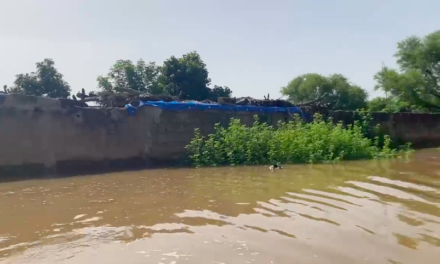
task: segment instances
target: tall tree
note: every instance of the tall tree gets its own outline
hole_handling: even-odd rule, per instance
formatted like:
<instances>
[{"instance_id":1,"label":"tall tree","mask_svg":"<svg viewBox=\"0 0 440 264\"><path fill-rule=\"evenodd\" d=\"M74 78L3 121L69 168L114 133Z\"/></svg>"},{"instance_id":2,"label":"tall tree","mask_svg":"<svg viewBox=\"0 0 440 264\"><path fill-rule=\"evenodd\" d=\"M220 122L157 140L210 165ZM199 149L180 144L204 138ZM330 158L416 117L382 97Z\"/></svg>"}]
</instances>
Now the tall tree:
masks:
<instances>
[{"instance_id":1,"label":"tall tree","mask_svg":"<svg viewBox=\"0 0 440 264\"><path fill-rule=\"evenodd\" d=\"M162 89L160 88L159 77L160 69L153 61L147 64L141 59L135 64L129 60L118 60L111 68L107 76L99 76L97 79L98 83L98 87L105 91L118 91L118 89L124 88L133 89L142 92L156 94L162 93Z\"/></svg>"},{"instance_id":2,"label":"tall tree","mask_svg":"<svg viewBox=\"0 0 440 264\"><path fill-rule=\"evenodd\" d=\"M177 58L173 56L166 60L161 68L161 72L163 76L164 90L171 95L180 95L189 100L203 100L208 98L210 93L208 86L210 84L210 80L208 77L208 71L205 64L198 53L194 51L184 55L182 58Z\"/></svg>"},{"instance_id":3,"label":"tall tree","mask_svg":"<svg viewBox=\"0 0 440 264\"><path fill-rule=\"evenodd\" d=\"M408 104L411 111L440 111L440 31L436 31L423 38L412 36L405 39L397 44L397 51L395 55L400 71L385 67L375 75L376 84L375 89L382 90L390 96Z\"/></svg>"},{"instance_id":4,"label":"tall tree","mask_svg":"<svg viewBox=\"0 0 440 264\"><path fill-rule=\"evenodd\" d=\"M22 94L55 98L67 98L70 94L71 89L68 83L63 80L63 76L55 67L55 62L51 59L44 59L44 61L36 63L37 71L29 73L16 75L16 79L13 85L10 89L10 93L15 93Z\"/></svg>"},{"instance_id":5,"label":"tall tree","mask_svg":"<svg viewBox=\"0 0 440 264\"><path fill-rule=\"evenodd\" d=\"M301 103L317 99L325 94L328 95L326 100L332 103L332 108L340 110L354 110L367 107L366 103L368 95L361 87L351 84L347 78L339 74L334 74L327 77L314 73L309 73L297 77L290 82L289 82L287 86L281 88L281 93L289 97L289 100L295 103Z\"/></svg>"}]
</instances>

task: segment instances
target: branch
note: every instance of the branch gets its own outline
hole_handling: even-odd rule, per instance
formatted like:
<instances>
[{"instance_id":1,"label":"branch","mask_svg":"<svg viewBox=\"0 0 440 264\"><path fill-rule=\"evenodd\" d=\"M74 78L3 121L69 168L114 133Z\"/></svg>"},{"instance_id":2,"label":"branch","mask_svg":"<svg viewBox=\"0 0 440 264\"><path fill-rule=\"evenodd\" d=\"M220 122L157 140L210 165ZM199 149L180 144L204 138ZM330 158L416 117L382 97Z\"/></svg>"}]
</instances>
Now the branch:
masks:
<instances>
[{"instance_id":1,"label":"branch","mask_svg":"<svg viewBox=\"0 0 440 264\"><path fill-rule=\"evenodd\" d=\"M101 98L99 97L88 97L83 100L80 101L87 102L97 102L101 101Z\"/></svg>"},{"instance_id":2,"label":"branch","mask_svg":"<svg viewBox=\"0 0 440 264\"><path fill-rule=\"evenodd\" d=\"M423 104L427 107L429 108L440 109L440 106L437 106L435 105L425 101L419 98L418 97L418 101Z\"/></svg>"},{"instance_id":3,"label":"branch","mask_svg":"<svg viewBox=\"0 0 440 264\"><path fill-rule=\"evenodd\" d=\"M312 101L306 102L307 103L296 104L294 105L298 107L299 106L304 106L316 103L320 101L325 97L326 97L328 93L326 93L324 94L320 97Z\"/></svg>"},{"instance_id":4,"label":"branch","mask_svg":"<svg viewBox=\"0 0 440 264\"><path fill-rule=\"evenodd\" d=\"M411 90L410 91L412 92L410 92L415 101L423 105L428 108L440 109L440 106L437 106L431 103L427 102L419 97L415 91Z\"/></svg>"},{"instance_id":5,"label":"branch","mask_svg":"<svg viewBox=\"0 0 440 264\"><path fill-rule=\"evenodd\" d=\"M126 93L130 95L137 95L146 94L139 91L129 88L119 88L116 90L117 92Z\"/></svg>"}]
</instances>

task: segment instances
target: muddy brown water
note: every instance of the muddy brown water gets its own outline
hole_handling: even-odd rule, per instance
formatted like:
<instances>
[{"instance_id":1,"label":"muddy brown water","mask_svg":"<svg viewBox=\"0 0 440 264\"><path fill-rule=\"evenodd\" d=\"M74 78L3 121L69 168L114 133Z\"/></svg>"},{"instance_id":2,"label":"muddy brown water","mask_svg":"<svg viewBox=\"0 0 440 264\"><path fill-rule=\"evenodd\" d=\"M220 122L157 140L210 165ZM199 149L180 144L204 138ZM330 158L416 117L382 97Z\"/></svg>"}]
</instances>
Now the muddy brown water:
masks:
<instances>
[{"instance_id":1,"label":"muddy brown water","mask_svg":"<svg viewBox=\"0 0 440 264\"><path fill-rule=\"evenodd\" d=\"M56 179L20 181L0 184L0 263L67 263L71 264L98 263L155 263L159 264L208 263L216 264L245 263L333 263L342 264L365 263L439 263L440 255L440 150L423 150L415 153L411 160L349 162L336 165L303 165L287 166L282 170L272 172L266 167L255 167L151 170Z\"/></svg>"}]
</instances>

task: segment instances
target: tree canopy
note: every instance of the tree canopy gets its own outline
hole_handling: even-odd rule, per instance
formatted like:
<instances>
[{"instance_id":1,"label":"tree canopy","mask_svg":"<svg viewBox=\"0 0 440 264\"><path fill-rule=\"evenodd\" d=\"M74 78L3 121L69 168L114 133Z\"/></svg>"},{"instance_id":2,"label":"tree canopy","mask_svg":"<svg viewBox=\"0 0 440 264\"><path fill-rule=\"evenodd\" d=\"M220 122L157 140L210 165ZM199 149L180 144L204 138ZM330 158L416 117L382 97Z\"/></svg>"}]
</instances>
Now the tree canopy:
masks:
<instances>
[{"instance_id":1,"label":"tree canopy","mask_svg":"<svg viewBox=\"0 0 440 264\"><path fill-rule=\"evenodd\" d=\"M214 85L214 88L211 89L210 92L208 99L212 101L218 101L216 100L220 97L231 97L232 93L232 91L229 87L225 86L224 87L220 86Z\"/></svg>"},{"instance_id":2,"label":"tree canopy","mask_svg":"<svg viewBox=\"0 0 440 264\"><path fill-rule=\"evenodd\" d=\"M177 58L172 56L164 62L161 71L164 83L164 90L171 95L180 95L186 99L193 100L202 100L210 98L210 90L208 87L211 81L208 76L208 71L205 64L197 52L192 52L187 54L186 54L181 58Z\"/></svg>"},{"instance_id":3,"label":"tree canopy","mask_svg":"<svg viewBox=\"0 0 440 264\"><path fill-rule=\"evenodd\" d=\"M54 98L67 98L70 94L71 89L68 83L63 80L63 75L55 68L55 64L53 60L49 59L44 59L44 61L36 63L36 72L21 74L16 75L16 78L13 85L9 90L12 93L16 93L20 94L40 96Z\"/></svg>"},{"instance_id":4,"label":"tree canopy","mask_svg":"<svg viewBox=\"0 0 440 264\"><path fill-rule=\"evenodd\" d=\"M399 102L397 108L388 105L382 110L387 110L394 109L394 111L440 111L440 31L436 31L423 38L412 36L405 39L397 44L397 51L395 55L400 70L384 67L373 77L376 81L375 89L384 91L390 99L389 104Z\"/></svg>"},{"instance_id":5,"label":"tree canopy","mask_svg":"<svg viewBox=\"0 0 440 264\"><path fill-rule=\"evenodd\" d=\"M349 82L347 78L340 74L334 74L327 77L314 73L309 73L297 77L290 81L287 86L281 88L281 94L288 96L289 100L295 103L302 103L317 99L327 93L327 100L332 103L332 108L340 110L354 110L364 108L368 105L366 104L368 95L362 88Z\"/></svg>"},{"instance_id":6,"label":"tree canopy","mask_svg":"<svg viewBox=\"0 0 440 264\"><path fill-rule=\"evenodd\" d=\"M211 81L209 75L206 65L199 54L196 51L185 54L180 58L172 56L164 61L163 65L159 66L154 62L147 63L141 59L134 63L130 60L117 60L112 66L106 75L97 77L98 87L100 91L99 95L112 96L116 95L120 92L130 90L135 90L145 94L178 96L182 99L189 100L206 100L217 101L218 97L231 97L232 91L229 87L216 85L212 88L209 87ZM67 98L70 94L71 89L67 82L63 81L63 75L58 72L52 59L46 59L42 62L37 63L37 71L30 73L17 75L13 85L8 89L6 84L3 89L5 93L9 92L29 95L50 97L55 98Z\"/></svg>"},{"instance_id":7,"label":"tree canopy","mask_svg":"<svg viewBox=\"0 0 440 264\"><path fill-rule=\"evenodd\" d=\"M146 64L142 59L138 61L136 65L131 60L118 60L111 68L107 76L98 76L98 86L102 91L113 92L117 92L122 88L127 88L151 94L166 94L180 97L187 100L208 100L217 101L218 97L230 97L232 93L231 89L226 86L223 87L215 85L214 88L209 88L210 81L207 68L200 55L196 52L191 52L183 55L180 59L173 56L165 60L162 66L158 66L153 62Z\"/></svg>"},{"instance_id":8,"label":"tree canopy","mask_svg":"<svg viewBox=\"0 0 440 264\"><path fill-rule=\"evenodd\" d=\"M105 91L117 91L123 88L127 88L147 93L158 94L162 92L162 88L160 87L159 78L160 68L154 62L150 62L147 64L141 59L135 64L130 60L118 60L111 68L107 76L99 76L97 79L98 83L98 87Z\"/></svg>"},{"instance_id":9,"label":"tree canopy","mask_svg":"<svg viewBox=\"0 0 440 264\"><path fill-rule=\"evenodd\" d=\"M281 93L297 104L315 100L326 94L325 100L329 102L332 109L343 110L354 110L362 108L368 108L372 111L401 112L405 111L420 112L433 111L440 112L440 30L423 37L411 36L397 43L396 57L398 69L384 67L373 76L376 83L374 89L385 92L386 98L380 97L367 102L368 95L364 89L350 82L348 78L341 74L334 74L326 76L315 73L309 73L298 76L289 82L286 86L281 88ZM118 92L130 89L148 94L177 96L185 100L206 100L217 101L218 97L232 97L232 91L229 87L215 85L210 89L211 81L207 67L198 52L194 51L179 57L171 56L160 65L153 62L147 63L141 59L134 63L130 60L117 60L106 75L97 77L99 90L118 96ZM56 98L68 98L71 90L69 84L63 80L63 75L57 71L53 59L45 59L36 64L36 71L24 74L18 74L12 86L8 89L4 85L4 93L8 92Z\"/></svg>"}]
</instances>

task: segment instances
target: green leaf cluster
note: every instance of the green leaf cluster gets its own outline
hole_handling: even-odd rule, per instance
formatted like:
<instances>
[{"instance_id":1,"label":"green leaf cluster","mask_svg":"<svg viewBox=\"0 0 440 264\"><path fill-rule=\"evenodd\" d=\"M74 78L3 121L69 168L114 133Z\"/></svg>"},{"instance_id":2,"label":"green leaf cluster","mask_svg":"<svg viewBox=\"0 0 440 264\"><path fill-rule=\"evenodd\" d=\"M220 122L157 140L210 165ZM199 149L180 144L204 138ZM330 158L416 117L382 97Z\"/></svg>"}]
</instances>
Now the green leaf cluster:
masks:
<instances>
[{"instance_id":1,"label":"green leaf cluster","mask_svg":"<svg viewBox=\"0 0 440 264\"><path fill-rule=\"evenodd\" d=\"M329 120L324 120L321 115L316 114L312 123L305 123L297 116L295 121L286 123L280 122L275 128L259 121L256 115L253 125L249 127L242 124L239 119L232 118L228 127L224 128L219 123L215 125L214 132L206 137L202 135L200 130L196 129L193 139L186 147L193 165L198 167L203 166L246 165L269 164L279 162L284 164L303 163L334 163L343 160L375 159L384 158L393 158L409 152L409 144L399 149L392 147L392 142L389 136L384 135L380 136L375 132L377 128L370 128L370 116L362 112L359 119L352 124L346 127L341 123L336 124Z\"/></svg>"}]
</instances>

